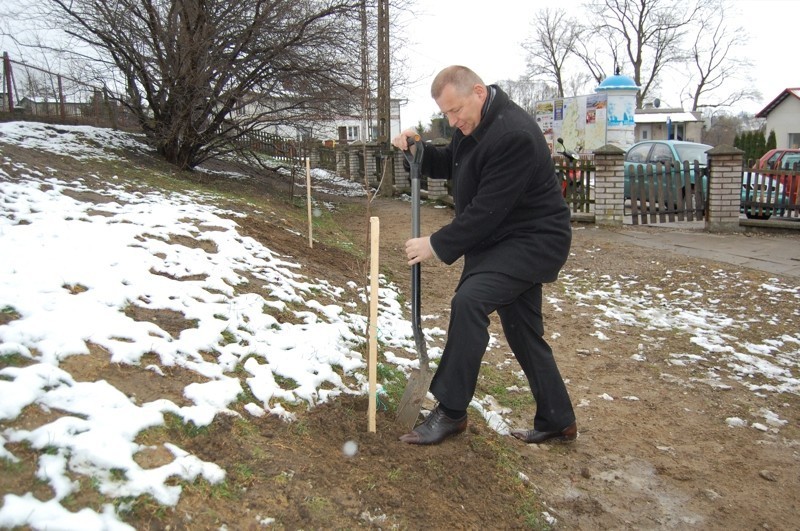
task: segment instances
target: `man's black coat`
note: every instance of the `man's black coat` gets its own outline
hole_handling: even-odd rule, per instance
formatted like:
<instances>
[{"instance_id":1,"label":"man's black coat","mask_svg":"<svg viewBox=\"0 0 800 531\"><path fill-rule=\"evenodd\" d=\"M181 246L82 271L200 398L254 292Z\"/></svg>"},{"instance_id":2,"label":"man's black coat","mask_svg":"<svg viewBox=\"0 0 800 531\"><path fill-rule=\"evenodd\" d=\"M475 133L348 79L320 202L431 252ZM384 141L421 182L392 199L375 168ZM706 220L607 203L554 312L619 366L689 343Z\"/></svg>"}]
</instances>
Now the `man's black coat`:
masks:
<instances>
[{"instance_id":1,"label":"man's black coat","mask_svg":"<svg viewBox=\"0 0 800 531\"><path fill-rule=\"evenodd\" d=\"M533 118L511 100L499 87L493 86L496 93L477 128L467 137L457 129L448 147L438 148L426 147L422 164L422 173L435 178L452 179L452 192L455 202L455 219L431 236L431 244L436 255L447 264L451 264L461 257L465 258L462 279L477 272L498 272L535 283L554 282L568 255L571 242L570 211L563 198L549 149L543 134Z\"/></svg>"}]
</instances>

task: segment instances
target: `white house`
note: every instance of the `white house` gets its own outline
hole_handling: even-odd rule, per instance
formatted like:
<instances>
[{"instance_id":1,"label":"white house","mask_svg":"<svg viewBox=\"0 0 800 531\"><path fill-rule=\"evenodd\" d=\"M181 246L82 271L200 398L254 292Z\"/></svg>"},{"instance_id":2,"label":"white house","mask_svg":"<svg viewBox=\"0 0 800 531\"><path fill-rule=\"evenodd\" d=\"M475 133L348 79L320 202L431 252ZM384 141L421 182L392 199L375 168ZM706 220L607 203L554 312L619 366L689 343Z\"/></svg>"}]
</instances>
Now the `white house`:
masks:
<instances>
[{"instance_id":1,"label":"white house","mask_svg":"<svg viewBox=\"0 0 800 531\"><path fill-rule=\"evenodd\" d=\"M276 112L270 109L281 107L280 104L269 105L264 103L261 99L253 97L251 101L237 108L233 116L258 116L262 114L274 116L279 115L290 117L282 122L274 122L260 129L266 133L273 134L282 138L299 139L308 137L328 142L368 142L376 140L378 136L375 102L372 102L373 108L368 119L362 116L361 104L354 105L349 111L322 116L318 113L310 114L302 118L292 117L290 113ZM400 99L390 99L390 120L389 139L400 134Z\"/></svg>"},{"instance_id":2,"label":"white house","mask_svg":"<svg viewBox=\"0 0 800 531\"><path fill-rule=\"evenodd\" d=\"M756 118L766 118L766 132L775 131L777 148L800 148L800 88L787 88L756 114Z\"/></svg>"},{"instance_id":3,"label":"white house","mask_svg":"<svg viewBox=\"0 0 800 531\"><path fill-rule=\"evenodd\" d=\"M663 140L668 139L701 142L702 138L702 128L703 122L700 112L686 112L681 108L657 108L651 105L645 105L644 109L636 109L634 118L636 124L635 131L636 141L649 140Z\"/></svg>"}]
</instances>

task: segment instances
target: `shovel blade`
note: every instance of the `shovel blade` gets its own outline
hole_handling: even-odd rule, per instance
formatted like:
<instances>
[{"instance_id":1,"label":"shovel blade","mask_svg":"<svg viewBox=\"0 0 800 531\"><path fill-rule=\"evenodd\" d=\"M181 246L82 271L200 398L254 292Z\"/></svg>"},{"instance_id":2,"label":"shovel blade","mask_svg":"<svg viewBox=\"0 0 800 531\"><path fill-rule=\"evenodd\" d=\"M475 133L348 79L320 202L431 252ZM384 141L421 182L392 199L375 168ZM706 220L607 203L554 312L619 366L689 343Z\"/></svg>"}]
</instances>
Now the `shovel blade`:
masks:
<instances>
[{"instance_id":1,"label":"shovel blade","mask_svg":"<svg viewBox=\"0 0 800 531\"><path fill-rule=\"evenodd\" d=\"M410 431L414 426L419 416L422 403L428 392L433 375L433 371L429 369L413 369L409 378L403 395L397 409L397 422Z\"/></svg>"}]
</instances>

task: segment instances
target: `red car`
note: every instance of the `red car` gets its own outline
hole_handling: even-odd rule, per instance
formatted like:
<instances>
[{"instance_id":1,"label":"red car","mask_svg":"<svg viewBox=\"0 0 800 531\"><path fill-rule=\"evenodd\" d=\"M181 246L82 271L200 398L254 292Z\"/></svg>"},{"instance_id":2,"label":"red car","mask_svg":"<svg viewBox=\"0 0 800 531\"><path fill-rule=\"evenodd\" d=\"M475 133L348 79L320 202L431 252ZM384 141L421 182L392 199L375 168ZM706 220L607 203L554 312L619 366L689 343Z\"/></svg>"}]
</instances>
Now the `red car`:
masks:
<instances>
[{"instance_id":1,"label":"red car","mask_svg":"<svg viewBox=\"0 0 800 531\"><path fill-rule=\"evenodd\" d=\"M793 153L800 153L800 149L793 149L785 148L783 149L771 149L760 158L755 165L755 169L782 169L783 165L781 161L785 155Z\"/></svg>"},{"instance_id":2,"label":"red car","mask_svg":"<svg viewBox=\"0 0 800 531\"><path fill-rule=\"evenodd\" d=\"M772 149L762 156L756 164L754 169L783 171L776 175L766 174L768 176L781 182L787 192L790 203L795 205L800 197L800 174L796 173L789 173L800 165L800 149L792 148L786 148L784 149Z\"/></svg>"}]
</instances>

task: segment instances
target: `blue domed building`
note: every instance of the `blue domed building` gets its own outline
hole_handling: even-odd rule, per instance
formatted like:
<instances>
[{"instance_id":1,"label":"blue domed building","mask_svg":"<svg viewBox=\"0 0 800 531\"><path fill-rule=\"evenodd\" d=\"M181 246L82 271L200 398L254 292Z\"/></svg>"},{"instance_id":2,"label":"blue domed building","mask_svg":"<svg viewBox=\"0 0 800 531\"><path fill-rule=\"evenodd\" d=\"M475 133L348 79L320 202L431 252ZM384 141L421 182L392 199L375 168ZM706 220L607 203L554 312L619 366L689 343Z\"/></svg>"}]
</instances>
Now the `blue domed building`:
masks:
<instances>
[{"instance_id":1,"label":"blue domed building","mask_svg":"<svg viewBox=\"0 0 800 531\"><path fill-rule=\"evenodd\" d=\"M636 140L635 136L637 97L640 87L629 77L621 75L618 70L615 75L607 77L595 90L596 93L606 95L607 106L606 111L606 143L626 148L633 144Z\"/></svg>"}]
</instances>

